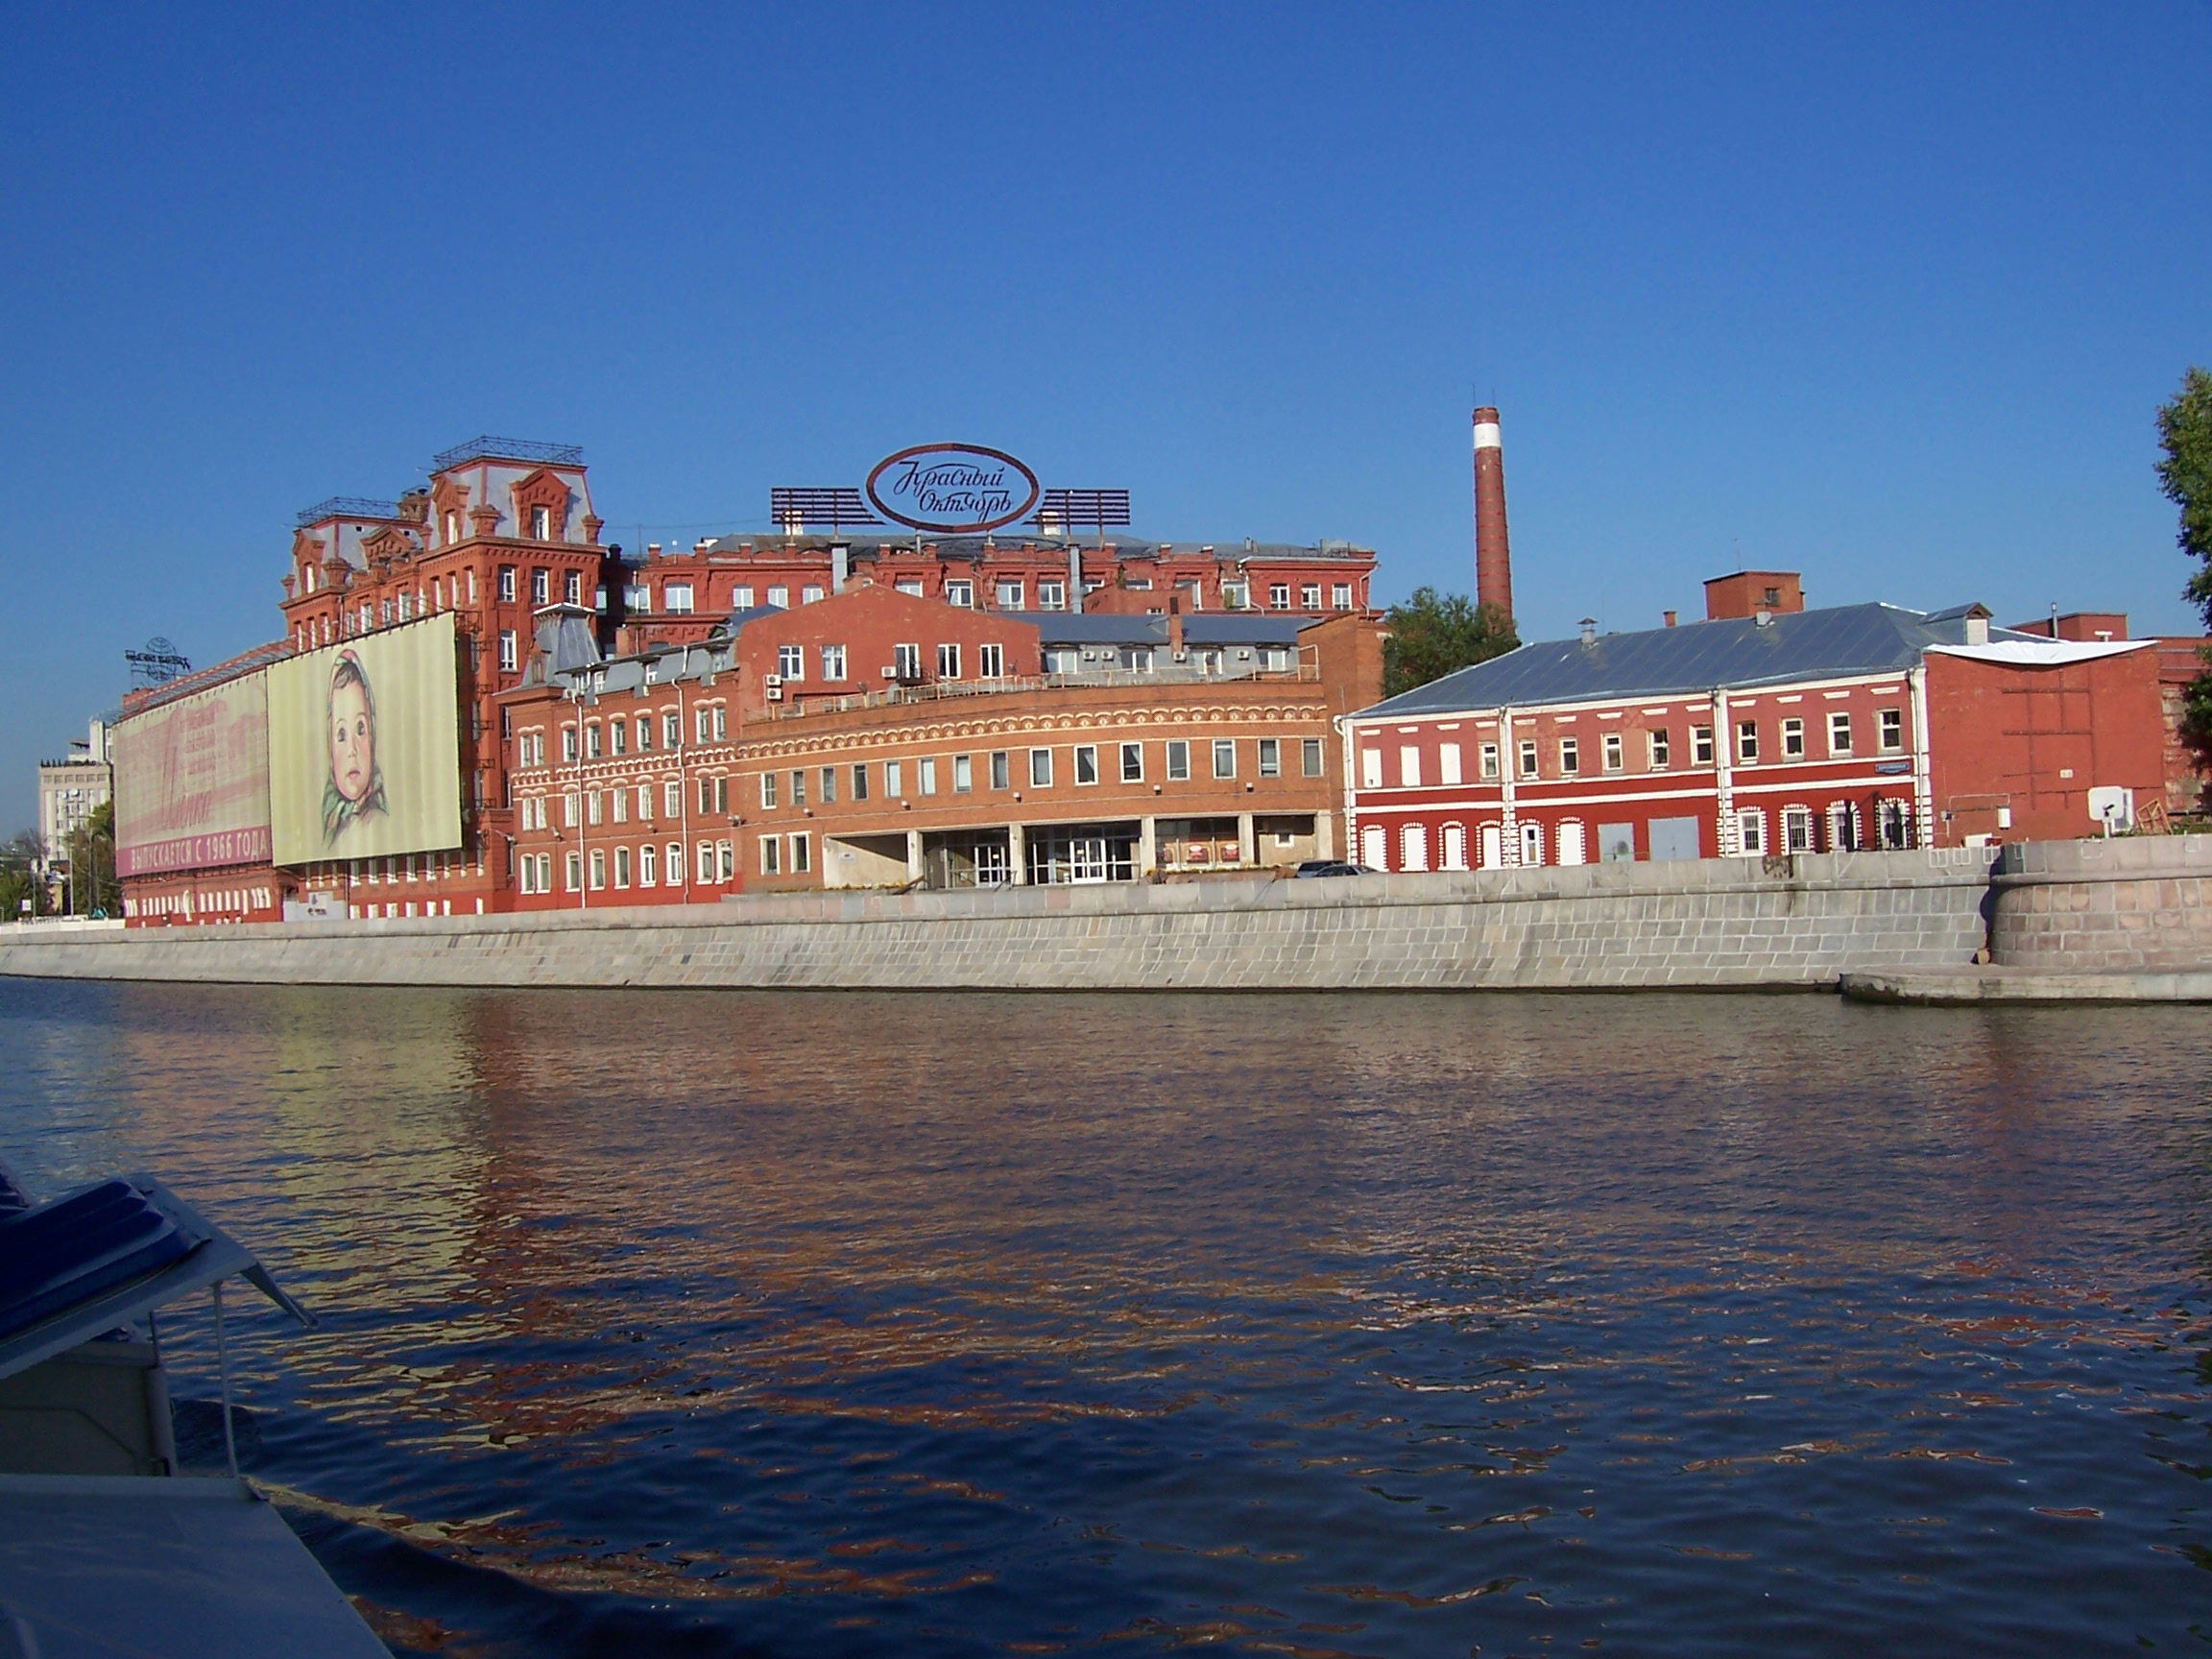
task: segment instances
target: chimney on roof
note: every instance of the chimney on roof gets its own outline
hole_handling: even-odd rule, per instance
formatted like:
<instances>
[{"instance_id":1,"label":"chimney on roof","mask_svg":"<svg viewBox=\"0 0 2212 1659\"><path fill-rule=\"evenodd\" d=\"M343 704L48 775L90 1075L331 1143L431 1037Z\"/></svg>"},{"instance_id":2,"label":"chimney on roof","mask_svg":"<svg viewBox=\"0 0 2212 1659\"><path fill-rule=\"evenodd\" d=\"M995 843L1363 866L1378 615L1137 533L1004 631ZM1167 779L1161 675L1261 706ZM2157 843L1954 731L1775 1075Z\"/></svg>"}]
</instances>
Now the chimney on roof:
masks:
<instances>
[{"instance_id":1,"label":"chimney on roof","mask_svg":"<svg viewBox=\"0 0 2212 1659\"><path fill-rule=\"evenodd\" d=\"M1183 618L1181 613L1181 600L1179 596L1171 596L1167 602L1167 628L1168 641L1172 657L1179 660L1184 655L1185 647Z\"/></svg>"},{"instance_id":2,"label":"chimney on roof","mask_svg":"<svg viewBox=\"0 0 2212 1659\"><path fill-rule=\"evenodd\" d=\"M1663 612L1664 627L1672 628L1677 625L1677 613L1673 610L1667 610Z\"/></svg>"},{"instance_id":3,"label":"chimney on roof","mask_svg":"<svg viewBox=\"0 0 2212 1659\"><path fill-rule=\"evenodd\" d=\"M1580 642L1585 648L1593 646L1597 640L1597 623L1595 617L1580 618Z\"/></svg>"},{"instance_id":4,"label":"chimney on roof","mask_svg":"<svg viewBox=\"0 0 2212 1659\"><path fill-rule=\"evenodd\" d=\"M1511 572L1498 409L1485 405L1473 411L1473 453L1476 526L1477 604L1493 607L1509 621L1512 616Z\"/></svg>"}]
</instances>

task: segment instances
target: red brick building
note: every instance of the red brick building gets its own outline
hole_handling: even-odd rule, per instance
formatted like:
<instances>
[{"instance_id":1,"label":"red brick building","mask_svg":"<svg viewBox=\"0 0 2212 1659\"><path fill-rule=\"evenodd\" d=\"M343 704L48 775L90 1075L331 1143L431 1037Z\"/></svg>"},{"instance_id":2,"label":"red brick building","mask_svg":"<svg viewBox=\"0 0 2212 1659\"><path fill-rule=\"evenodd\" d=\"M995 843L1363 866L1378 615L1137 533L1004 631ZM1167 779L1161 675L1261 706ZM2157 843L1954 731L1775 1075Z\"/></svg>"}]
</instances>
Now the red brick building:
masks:
<instances>
[{"instance_id":1,"label":"red brick building","mask_svg":"<svg viewBox=\"0 0 2212 1659\"><path fill-rule=\"evenodd\" d=\"M741 889L1086 882L1288 865L1340 850L1338 720L1381 689L1381 633L1371 618L1065 616L981 612L877 586L863 577L848 591L787 612L743 611L710 637L600 658L582 611L548 615L523 686L499 699L514 746L516 905L524 909L698 902ZM1046 639L1073 660L1047 671Z\"/></svg>"},{"instance_id":2,"label":"red brick building","mask_svg":"<svg viewBox=\"0 0 2212 1659\"><path fill-rule=\"evenodd\" d=\"M1878 604L1805 612L1794 574L1748 571L1709 584L1709 620L1689 627L1537 642L1361 711L1347 724L1355 757L1348 797L1360 861L1391 870L1700 857L2072 837L2097 831L2088 791L2102 785L2155 797L2165 782L2155 655L2147 642L2042 640L1991 627L1978 605L1929 614Z\"/></svg>"}]
</instances>

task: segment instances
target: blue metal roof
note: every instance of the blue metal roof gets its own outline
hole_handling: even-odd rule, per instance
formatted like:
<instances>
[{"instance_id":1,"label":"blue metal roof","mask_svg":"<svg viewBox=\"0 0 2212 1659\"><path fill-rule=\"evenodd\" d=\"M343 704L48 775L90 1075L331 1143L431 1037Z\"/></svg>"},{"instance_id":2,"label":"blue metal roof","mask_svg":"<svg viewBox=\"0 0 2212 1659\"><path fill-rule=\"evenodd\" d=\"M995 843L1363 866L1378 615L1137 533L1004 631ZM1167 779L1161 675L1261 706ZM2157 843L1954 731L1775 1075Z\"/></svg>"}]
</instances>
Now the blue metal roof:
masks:
<instances>
[{"instance_id":1,"label":"blue metal roof","mask_svg":"<svg viewBox=\"0 0 2212 1659\"><path fill-rule=\"evenodd\" d=\"M1457 671L1361 711L1361 717L1389 717L1598 701L1616 697L1681 695L1794 681L1903 671L1917 666L1926 648L1940 644L1962 645L1971 605L1931 614L1881 603L1773 614L1767 621L1732 619L1639 632L1538 642ZM1991 640L2033 637L1991 627Z\"/></svg>"}]
</instances>

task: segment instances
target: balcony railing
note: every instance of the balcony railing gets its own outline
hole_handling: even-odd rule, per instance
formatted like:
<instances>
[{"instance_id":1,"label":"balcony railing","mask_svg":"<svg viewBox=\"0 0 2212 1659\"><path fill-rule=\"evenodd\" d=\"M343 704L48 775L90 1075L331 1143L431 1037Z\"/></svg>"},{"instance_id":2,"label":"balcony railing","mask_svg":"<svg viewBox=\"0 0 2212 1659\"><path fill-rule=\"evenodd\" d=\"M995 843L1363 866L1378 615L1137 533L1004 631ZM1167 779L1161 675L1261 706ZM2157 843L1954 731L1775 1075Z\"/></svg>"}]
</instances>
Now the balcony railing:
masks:
<instances>
[{"instance_id":1,"label":"balcony railing","mask_svg":"<svg viewBox=\"0 0 2212 1659\"><path fill-rule=\"evenodd\" d=\"M486 435L441 452L433 457L434 469L443 470L469 461L480 459L496 459L567 465L582 465L584 452L581 445L567 445L496 437Z\"/></svg>"},{"instance_id":2,"label":"balcony railing","mask_svg":"<svg viewBox=\"0 0 2212 1659\"><path fill-rule=\"evenodd\" d=\"M346 517L382 519L397 519L399 516L397 504L394 501L356 497L333 496L296 514L297 526L304 527L330 519Z\"/></svg>"}]
</instances>

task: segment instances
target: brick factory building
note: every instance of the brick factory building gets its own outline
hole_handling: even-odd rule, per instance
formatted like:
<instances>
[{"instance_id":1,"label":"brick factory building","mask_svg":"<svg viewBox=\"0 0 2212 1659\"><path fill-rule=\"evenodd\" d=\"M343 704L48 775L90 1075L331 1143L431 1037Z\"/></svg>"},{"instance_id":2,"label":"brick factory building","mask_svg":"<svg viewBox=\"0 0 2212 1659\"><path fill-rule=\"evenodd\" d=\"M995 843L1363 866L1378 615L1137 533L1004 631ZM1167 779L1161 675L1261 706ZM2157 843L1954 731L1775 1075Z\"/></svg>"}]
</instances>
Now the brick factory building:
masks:
<instances>
[{"instance_id":1,"label":"brick factory building","mask_svg":"<svg viewBox=\"0 0 2212 1659\"><path fill-rule=\"evenodd\" d=\"M899 885L988 886L1140 879L1158 874L1281 867L1335 854L1342 844L1337 720L1381 689L1381 631L1365 617L1124 615L982 613L877 586L862 584L794 611L742 611L707 639L600 659L585 612L548 615L524 687L500 699L516 746L517 905L524 908L681 902L744 890Z\"/></svg>"},{"instance_id":2,"label":"brick factory building","mask_svg":"<svg viewBox=\"0 0 2212 1659\"><path fill-rule=\"evenodd\" d=\"M708 857L714 880L678 883L680 897L872 877L905 881L909 858L864 860L905 830L875 825L824 871L811 839L820 796L801 805L771 871L757 830L742 859L727 799L736 738L785 747L845 724L878 758L808 763L874 766L911 824L948 704L1019 716L1025 748L1066 748L1058 787L1109 826L1166 824L1173 845L1156 860L1115 828L1110 871L1268 863L1341 837L1332 719L1379 694L1380 646L1367 610L1375 553L1346 544L1169 544L1098 533L885 538L807 530L623 553L603 541L580 449L485 437L438 455L426 485L391 501L335 496L299 515L282 582L283 638L183 682L128 698L118 738L124 816L117 861L133 924L495 913L550 902L566 861L540 887L546 753L518 747L515 710L578 684L550 665L589 653L597 675L647 674L680 647L677 702L713 682L707 738L685 738L680 776L654 775L657 808L672 781L721 816ZM380 733L358 804L320 774L286 804L284 727L325 723L349 678ZM428 716L394 712L415 691L449 706L437 752L459 777L452 809L401 826L398 747ZM1044 736L1134 724L1161 747L1142 776L1181 816L1142 813L1130 786L1076 784L1089 744ZM438 666L427 687L363 671L382 648L400 642ZM950 754L938 833L980 841L983 816L959 810ZM1215 779L1212 748L1185 780L1166 744L1237 745L1237 771ZM931 840L922 861L946 880L973 877L978 856ZM451 682L438 651L415 648L450 629ZM844 680L825 681L828 648L842 649ZM910 758L898 751L901 722L914 723ZM1019 842L1019 814L998 813L998 828ZM590 901L589 854L579 859L580 891ZM864 814L839 820L861 836Z\"/></svg>"},{"instance_id":3,"label":"brick factory building","mask_svg":"<svg viewBox=\"0 0 2212 1659\"><path fill-rule=\"evenodd\" d=\"M1708 620L1690 626L1535 642L1361 711L1348 725L1357 758L1349 792L1361 861L1394 871L1975 844L2097 833L2091 801L2118 800L2120 827L2166 789L2157 654L2151 641L2053 639L1992 627L1979 605L1927 614L1879 603L1807 612L1794 572L1742 572L1708 583Z\"/></svg>"}]
</instances>

